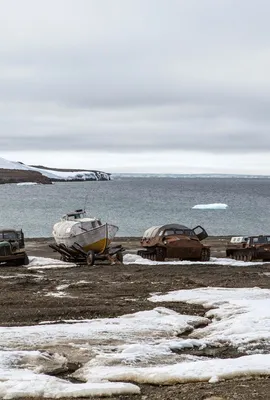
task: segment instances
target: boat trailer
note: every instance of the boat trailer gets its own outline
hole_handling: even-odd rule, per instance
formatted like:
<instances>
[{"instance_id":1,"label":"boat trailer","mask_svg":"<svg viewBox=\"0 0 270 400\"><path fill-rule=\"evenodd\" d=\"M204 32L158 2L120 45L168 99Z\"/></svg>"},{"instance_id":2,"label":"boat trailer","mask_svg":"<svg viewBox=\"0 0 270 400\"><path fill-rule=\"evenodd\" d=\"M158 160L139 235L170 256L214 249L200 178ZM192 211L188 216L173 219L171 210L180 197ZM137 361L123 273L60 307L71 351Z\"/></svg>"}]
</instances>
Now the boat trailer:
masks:
<instances>
[{"instance_id":1,"label":"boat trailer","mask_svg":"<svg viewBox=\"0 0 270 400\"><path fill-rule=\"evenodd\" d=\"M89 266L93 266L96 260L104 261L108 261L112 264L121 264L123 261L123 251L125 250L122 245L110 246L105 249L102 253L96 253L90 249L87 253L78 243L74 243L71 247L68 247L63 244L51 244L48 246L56 252L60 253L61 257L59 258L63 261L68 262L72 262L78 264L86 264Z\"/></svg>"}]
</instances>

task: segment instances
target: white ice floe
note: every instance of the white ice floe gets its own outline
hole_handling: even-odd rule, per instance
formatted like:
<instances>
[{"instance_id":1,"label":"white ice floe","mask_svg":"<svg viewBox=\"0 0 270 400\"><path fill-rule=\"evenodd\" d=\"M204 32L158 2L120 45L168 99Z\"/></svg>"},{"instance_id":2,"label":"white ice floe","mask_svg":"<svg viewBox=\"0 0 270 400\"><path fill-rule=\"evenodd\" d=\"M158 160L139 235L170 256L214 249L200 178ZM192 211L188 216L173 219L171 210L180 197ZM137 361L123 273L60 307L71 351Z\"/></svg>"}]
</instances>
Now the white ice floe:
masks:
<instances>
[{"instance_id":1,"label":"white ice floe","mask_svg":"<svg viewBox=\"0 0 270 400\"><path fill-rule=\"evenodd\" d=\"M205 209L225 209L229 206L227 204L223 203L214 203L212 204L199 204L192 207L192 209L202 209L200 210Z\"/></svg>"},{"instance_id":2,"label":"white ice floe","mask_svg":"<svg viewBox=\"0 0 270 400\"><path fill-rule=\"evenodd\" d=\"M198 329L190 335L190 338L200 339L202 345L211 343L216 345L227 343L241 350L258 351L257 348L270 346L270 290L257 288L240 288L236 289L218 288L200 288L198 289L174 291L164 295L153 295L149 300L153 302L187 302L193 304L200 304L207 308L211 307L211 310L207 311L205 316L212 319L212 323L202 329Z\"/></svg>"},{"instance_id":3,"label":"white ice floe","mask_svg":"<svg viewBox=\"0 0 270 400\"><path fill-rule=\"evenodd\" d=\"M76 264L62 261L60 260L48 258L40 257L29 257L29 263L26 267L29 269L41 269L60 268L67 268L76 267Z\"/></svg>"},{"instance_id":4,"label":"white ice floe","mask_svg":"<svg viewBox=\"0 0 270 400\"><path fill-rule=\"evenodd\" d=\"M221 258L211 257L209 261L205 262L199 261L191 261L187 260L181 261L176 261L170 260L162 262L158 261L154 261L147 259L145 259L138 255L129 253L124 255L123 259L123 263L126 265L134 264L145 265L177 265L181 266L188 265L209 265L232 266L237 266L241 267L254 266L258 265L267 264L267 262L257 262L259 261L250 262L238 261L233 259L227 258Z\"/></svg>"},{"instance_id":5,"label":"white ice floe","mask_svg":"<svg viewBox=\"0 0 270 400\"><path fill-rule=\"evenodd\" d=\"M16 184L18 185L16 186L28 186L37 185L37 182L21 182Z\"/></svg>"}]
</instances>

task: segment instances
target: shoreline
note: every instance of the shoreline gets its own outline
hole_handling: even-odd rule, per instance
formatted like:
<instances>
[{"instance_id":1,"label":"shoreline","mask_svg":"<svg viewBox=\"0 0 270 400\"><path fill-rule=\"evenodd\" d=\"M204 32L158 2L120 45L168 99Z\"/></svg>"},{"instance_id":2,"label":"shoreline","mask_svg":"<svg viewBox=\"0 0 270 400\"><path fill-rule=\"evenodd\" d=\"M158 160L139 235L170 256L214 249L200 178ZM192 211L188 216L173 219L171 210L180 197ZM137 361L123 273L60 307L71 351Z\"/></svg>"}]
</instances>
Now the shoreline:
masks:
<instances>
[{"instance_id":1,"label":"shoreline","mask_svg":"<svg viewBox=\"0 0 270 400\"><path fill-rule=\"evenodd\" d=\"M142 236L118 236L120 237L115 237L113 241L129 241L127 240L134 241L140 241L141 237ZM209 240L224 239L229 239L234 236L242 236L240 235L210 235L212 236L208 236L206 240L205 238L205 241ZM40 236L42 237L36 236L38 237L25 237L25 241L36 241L53 240L55 239L51 236L48 237L44 236Z\"/></svg>"},{"instance_id":2,"label":"shoreline","mask_svg":"<svg viewBox=\"0 0 270 400\"><path fill-rule=\"evenodd\" d=\"M35 238L25 238L25 243L26 251L29 256L33 256L49 258L60 258L60 254L56 252L49 247L49 244L54 244L55 242L54 237L37 237ZM226 247L231 236L210 236L201 242L205 244L211 248L211 257L226 257ZM138 250L142 248L140 242L141 237L131 236L124 236L122 237L115 237L111 244L121 244L125 250L124 249L125 253L131 252L133 253Z\"/></svg>"}]
</instances>

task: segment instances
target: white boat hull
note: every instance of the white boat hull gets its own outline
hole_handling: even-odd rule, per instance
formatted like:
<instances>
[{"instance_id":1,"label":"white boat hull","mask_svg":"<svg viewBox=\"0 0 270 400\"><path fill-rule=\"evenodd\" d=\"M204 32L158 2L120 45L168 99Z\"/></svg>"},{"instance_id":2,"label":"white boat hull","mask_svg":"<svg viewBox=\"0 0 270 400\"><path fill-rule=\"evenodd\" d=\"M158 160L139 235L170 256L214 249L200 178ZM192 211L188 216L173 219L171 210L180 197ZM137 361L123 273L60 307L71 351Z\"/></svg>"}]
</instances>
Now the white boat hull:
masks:
<instances>
[{"instance_id":1,"label":"white boat hull","mask_svg":"<svg viewBox=\"0 0 270 400\"><path fill-rule=\"evenodd\" d=\"M93 250L95 252L102 253L108 246L115 236L118 230L118 226L107 224L107 223L94 228L87 231L83 231L79 234L73 235L71 229L70 235L64 234L60 234L64 231L61 228L61 222L54 226L53 235L55 240L58 245L63 243L66 247L70 247L76 243L83 247L85 251ZM67 232L69 228L66 228L65 232ZM80 228L82 230L85 228ZM67 224L67 222L64 223Z\"/></svg>"}]
</instances>

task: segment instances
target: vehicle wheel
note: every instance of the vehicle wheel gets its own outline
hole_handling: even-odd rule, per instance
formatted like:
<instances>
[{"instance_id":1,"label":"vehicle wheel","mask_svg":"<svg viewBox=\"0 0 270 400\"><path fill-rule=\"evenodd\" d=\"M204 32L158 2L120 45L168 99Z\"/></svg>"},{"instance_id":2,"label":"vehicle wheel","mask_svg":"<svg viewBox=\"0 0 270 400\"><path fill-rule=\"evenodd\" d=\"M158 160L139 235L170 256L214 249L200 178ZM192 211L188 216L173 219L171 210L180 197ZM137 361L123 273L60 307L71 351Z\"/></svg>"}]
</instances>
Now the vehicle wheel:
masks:
<instances>
[{"instance_id":1,"label":"vehicle wheel","mask_svg":"<svg viewBox=\"0 0 270 400\"><path fill-rule=\"evenodd\" d=\"M164 261L165 259L165 253L163 249L164 248L158 247L156 249L156 261Z\"/></svg>"},{"instance_id":2,"label":"vehicle wheel","mask_svg":"<svg viewBox=\"0 0 270 400\"><path fill-rule=\"evenodd\" d=\"M151 255L151 260L154 261L156 260L156 255L157 254L153 253Z\"/></svg>"},{"instance_id":3,"label":"vehicle wheel","mask_svg":"<svg viewBox=\"0 0 270 400\"><path fill-rule=\"evenodd\" d=\"M209 261L210 259L210 250L208 249L204 249L206 248L202 249L201 254L201 261Z\"/></svg>"},{"instance_id":4,"label":"vehicle wheel","mask_svg":"<svg viewBox=\"0 0 270 400\"><path fill-rule=\"evenodd\" d=\"M247 261L250 261L248 262L252 261L252 253L250 253L252 252L248 253L247 257Z\"/></svg>"},{"instance_id":5,"label":"vehicle wheel","mask_svg":"<svg viewBox=\"0 0 270 400\"><path fill-rule=\"evenodd\" d=\"M24 265L28 265L29 263L29 259L27 255L28 254L25 254L24 259Z\"/></svg>"},{"instance_id":6,"label":"vehicle wheel","mask_svg":"<svg viewBox=\"0 0 270 400\"><path fill-rule=\"evenodd\" d=\"M90 266L94 265L95 259L95 255L93 251L91 250L89 250L87 254L86 261L88 266Z\"/></svg>"},{"instance_id":7,"label":"vehicle wheel","mask_svg":"<svg viewBox=\"0 0 270 400\"><path fill-rule=\"evenodd\" d=\"M122 251L118 251L120 252L116 253L116 257L117 261L120 261L118 262L123 263L123 255Z\"/></svg>"}]
</instances>

